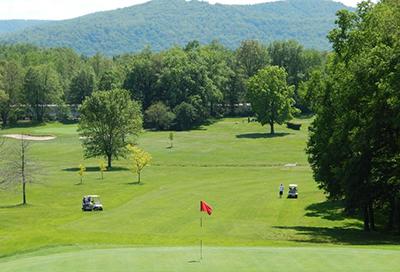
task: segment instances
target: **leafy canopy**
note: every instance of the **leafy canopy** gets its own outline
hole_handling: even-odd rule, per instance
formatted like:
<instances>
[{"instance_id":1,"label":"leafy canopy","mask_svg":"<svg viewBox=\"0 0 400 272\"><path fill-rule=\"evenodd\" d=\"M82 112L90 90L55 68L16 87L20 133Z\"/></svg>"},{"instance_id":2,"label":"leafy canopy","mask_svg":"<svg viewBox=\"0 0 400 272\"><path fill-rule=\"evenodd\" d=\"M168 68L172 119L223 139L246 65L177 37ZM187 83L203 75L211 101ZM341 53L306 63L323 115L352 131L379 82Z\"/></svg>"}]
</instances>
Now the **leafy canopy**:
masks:
<instances>
[{"instance_id":1,"label":"leafy canopy","mask_svg":"<svg viewBox=\"0 0 400 272\"><path fill-rule=\"evenodd\" d=\"M128 91L120 89L115 89L110 91L101 91L93 93L93 95L85 100L80 108L81 117L78 130L83 139L84 153L86 158L97 157L106 157L108 160L108 167L111 168L113 158L118 158L126 155L126 145L130 142L131 136L136 136L142 129L142 116L139 104L131 99Z\"/></svg>"},{"instance_id":2,"label":"leafy canopy","mask_svg":"<svg viewBox=\"0 0 400 272\"><path fill-rule=\"evenodd\" d=\"M293 106L294 102L293 95L294 91L294 87L287 84L287 74L285 70L277 66L268 66L260 71L248 80L248 98L254 111L257 115L258 120L262 125L269 124L271 128L271 134L274 134L274 123L282 124L285 121L290 120L295 110Z\"/></svg>"}]
</instances>

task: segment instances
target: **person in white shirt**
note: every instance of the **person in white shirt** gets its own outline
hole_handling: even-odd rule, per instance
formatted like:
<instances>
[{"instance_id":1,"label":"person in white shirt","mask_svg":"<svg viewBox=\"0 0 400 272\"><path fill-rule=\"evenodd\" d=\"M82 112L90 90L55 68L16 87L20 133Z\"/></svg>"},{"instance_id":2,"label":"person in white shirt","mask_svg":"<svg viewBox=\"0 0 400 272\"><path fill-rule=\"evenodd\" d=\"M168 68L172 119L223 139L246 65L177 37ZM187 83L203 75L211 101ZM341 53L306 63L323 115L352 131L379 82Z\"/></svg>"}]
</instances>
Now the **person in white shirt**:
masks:
<instances>
[{"instance_id":1,"label":"person in white shirt","mask_svg":"<svg viewBox=\"0 0 400 272\"><path fill-rule=\"evenodd\" d=\"M283 184L280 184L279 191L279 196L281 199L284 192L284 188Z\"/></svg>"}]
</instances>

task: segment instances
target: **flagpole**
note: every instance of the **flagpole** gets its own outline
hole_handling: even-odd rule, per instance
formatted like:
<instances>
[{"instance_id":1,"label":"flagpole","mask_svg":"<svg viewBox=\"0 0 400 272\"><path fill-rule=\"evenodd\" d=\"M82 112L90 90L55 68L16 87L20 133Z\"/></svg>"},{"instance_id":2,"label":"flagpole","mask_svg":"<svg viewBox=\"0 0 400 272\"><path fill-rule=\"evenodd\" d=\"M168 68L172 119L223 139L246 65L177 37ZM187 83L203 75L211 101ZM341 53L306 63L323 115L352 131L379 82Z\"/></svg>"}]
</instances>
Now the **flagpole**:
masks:
<instances>
[{"instance_id":1,"label":"flagpole","mask_svg":"<svg viewBox=\"0 0 400 272\"><path fill-rule=\"evenodd\" d=\"M201 236L200 239L200 262L203 258L203 242L202 238L203 230L202 232L203 226L203 218L201 214L200 219L200 229L201 227L200 236Z\"/></svg>"}]
</instances>

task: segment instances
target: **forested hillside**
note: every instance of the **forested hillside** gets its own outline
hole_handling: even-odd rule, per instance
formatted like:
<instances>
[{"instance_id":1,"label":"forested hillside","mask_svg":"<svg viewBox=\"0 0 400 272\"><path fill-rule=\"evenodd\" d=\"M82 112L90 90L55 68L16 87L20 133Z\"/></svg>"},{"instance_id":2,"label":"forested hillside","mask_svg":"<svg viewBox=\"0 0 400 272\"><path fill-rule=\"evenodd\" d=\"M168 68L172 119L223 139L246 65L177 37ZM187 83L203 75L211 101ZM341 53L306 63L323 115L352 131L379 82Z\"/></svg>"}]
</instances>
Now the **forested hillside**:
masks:
<instances>
[{"instance_id":1,"label":"forested hillside","mask_svg":"<svg viewBox=\"0 0 400 272\"><path fill-rule=\"evenodd\" d=\"M0 34L9 33L24 30L28 28L44 24L50 21L40 20L0 20Z\"/></svg>"},{"instance_id":2,"label":"forested hillside","mask_svg":"<svg viewBox=\"0 0 400 272\"><path fill-rule=\"evenodd\" d=\"M178 0L153 0L147 3L117 10L97 13L70 20L58 21L10 34L1 35L0 41L8 43L31 43L39 46L52 47L67 47L72 48L85 55L94 55L97 51L107 55L114 55L141 50L147 45L158 51L177 45L182 46L192 40L197 40L204 44L217 39L224 45L230 48L237 48L242 40L251 39L257 39L264 43L268 43L275 40L295 39L308 48L323 49L330 49L326 36L329 30L333 28L336 11L347 7L339 3L328 0L291 0L252 5L212 5L206 2Z\"/></svg>"}]
</instances>

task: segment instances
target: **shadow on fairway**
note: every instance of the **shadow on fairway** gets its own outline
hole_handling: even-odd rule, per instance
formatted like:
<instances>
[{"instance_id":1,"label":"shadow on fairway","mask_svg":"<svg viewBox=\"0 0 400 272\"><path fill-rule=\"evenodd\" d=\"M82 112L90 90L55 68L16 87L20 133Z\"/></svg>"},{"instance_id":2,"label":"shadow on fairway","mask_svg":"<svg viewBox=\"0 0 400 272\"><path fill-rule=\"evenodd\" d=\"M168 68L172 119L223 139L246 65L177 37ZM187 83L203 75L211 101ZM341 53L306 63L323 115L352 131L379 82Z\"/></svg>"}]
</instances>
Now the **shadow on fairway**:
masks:
<instances>
[{"instance_id":1,"label":"shadow on fairway","mask_svg":"<svg viewBox=\"0 0 400 272\"><path fill-rule=\"evenodd\" d=\"M128 183L123 183L127 185L138 186L142 186L146 184L142 182L138 183L140 182L132 182Z\"/></svg>"},{"instance_id":2,"label":"shadow on fairway","mask_svg":"<svg viewBox=\"0 0 400 272\"><path fill-rule=\"evenodd\" d=\"M307 206L305 210L307 211L306 216L311 217L319 217L327 220L336 221L341 221L346 219L347 218L352 217L347 215L346 215L343 208L344 206L343 202L339 201L325 201L323 202L317 203Z\"/></svg>"},{"instance_id":3,"label":"shadow on fairway","mask_svg":"<svg viewBox=\"0 0 400 272\"><path fill-rule=\"evenodd\" d=\"M236 135L236 138L241 139L259 139L264 138L266 139L271 138L275 138L284 137L292 134L290 133L277 133L273 134L265 133L249 133L247 134L240 134Z\"/></svg>"},{"instance_id":4,"label":"shadow on fairway","mask_svg":"<svg viewBox=\"0 0 400 272\"><path fill-rule=\"evenodd\" d=\"M109 170L106 171L109 172L116 172L125 171L129 171L129 169L124 167L114 167ZM100 168L98 167L87 167L86 170L86 172L100 172ZM81 169L77 167L73 167L75 168L69 168L63 169L63 171L70 172L77 172Z\"/></svg>"},{"instance_id":5,"label":"shadow on fairway","mask_svg":"<svg viewBox=\"0 0 400 272\"><path fill-rule=\"evenodd\" d=\"M0 206L0 209L8 209L19 208L23 208L28 207L28 204L16 204L14 205L8 205Z\"/></svg>"},{"instance_id":6,"label":"shadow on fairway","mask_svg":"<svg viewBox=\"0 0 400 272\"><path fill-rule=\"evenodd\" d=\"M366 232L362 230L362 223L357 224L353 224L342 227L334 227L330 228L324 227L292 226L274 226L275 229L290 230L296 231L301 238L297 239L290 239L295 242L318 243L336 243L350 245L400 245L400 241L399 236L374 232Z\"/></svg>"}]
</instances>

